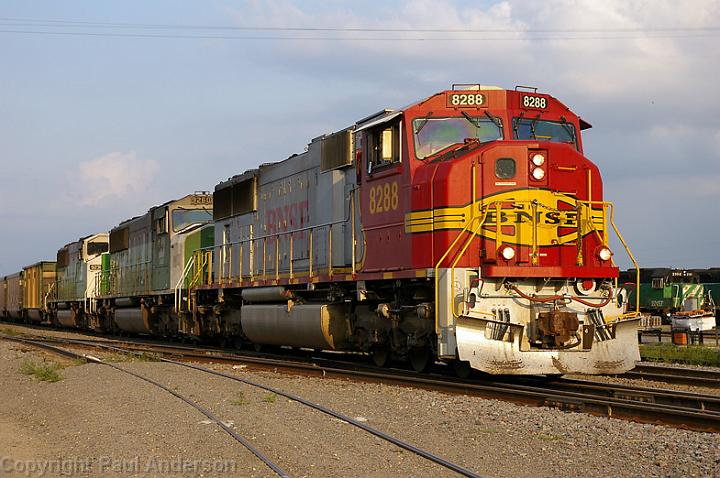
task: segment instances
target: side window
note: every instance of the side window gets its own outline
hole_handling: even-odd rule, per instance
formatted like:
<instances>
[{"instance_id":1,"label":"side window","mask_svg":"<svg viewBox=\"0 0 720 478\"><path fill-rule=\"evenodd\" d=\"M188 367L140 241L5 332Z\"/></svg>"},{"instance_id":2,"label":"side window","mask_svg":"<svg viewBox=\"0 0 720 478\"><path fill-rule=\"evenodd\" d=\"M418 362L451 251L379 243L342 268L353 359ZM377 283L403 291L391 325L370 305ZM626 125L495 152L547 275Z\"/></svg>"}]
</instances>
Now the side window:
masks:
<instances>
[{"instance_id":1,"label":"side window","mask_svg":"<svg viewBox=\"0 0 720 478\"><path fill-rule=\"evenodd\" d=\"M366 149L368 157L368 174L376 169L385 166L399 163L401 159L400 136L400 121L392 123L386 123L379 126L368 131L366 137Z\"/></svg>"}]
</instances>

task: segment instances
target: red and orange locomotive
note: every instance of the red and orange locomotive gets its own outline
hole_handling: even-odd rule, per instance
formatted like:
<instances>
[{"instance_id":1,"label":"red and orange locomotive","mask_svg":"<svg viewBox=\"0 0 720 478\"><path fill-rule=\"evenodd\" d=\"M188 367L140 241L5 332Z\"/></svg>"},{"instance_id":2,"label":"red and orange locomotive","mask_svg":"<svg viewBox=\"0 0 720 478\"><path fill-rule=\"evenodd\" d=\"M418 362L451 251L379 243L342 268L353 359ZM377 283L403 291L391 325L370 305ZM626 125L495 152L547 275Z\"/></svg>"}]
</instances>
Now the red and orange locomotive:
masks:
<instances>
[{"instance_id":1,"label":"red and orange locomotive","mask_svg":"<svg viewBox=\"0 0 720 478\"><path fill-rule=\"evenodd\" d=\"M612 223L612 205L603 200L602 180L597 166L584 156L580 131L591 127L554 97L524 87L511 90L475 85L458 85L400 110L384 110L341 131L314 139L305 152L277 163L266 164L218 184L214 194L214 226L215 246L197 252L188 267L176 307L181 334L234 336L239 342L369 352L379 365L391 358L407 359L420 371L437 359L495 374L619 373L631 369L639 358L634 317L625 313L625 297L615 281L618 274L608 242Z\"/></svg>"}]
</instances>

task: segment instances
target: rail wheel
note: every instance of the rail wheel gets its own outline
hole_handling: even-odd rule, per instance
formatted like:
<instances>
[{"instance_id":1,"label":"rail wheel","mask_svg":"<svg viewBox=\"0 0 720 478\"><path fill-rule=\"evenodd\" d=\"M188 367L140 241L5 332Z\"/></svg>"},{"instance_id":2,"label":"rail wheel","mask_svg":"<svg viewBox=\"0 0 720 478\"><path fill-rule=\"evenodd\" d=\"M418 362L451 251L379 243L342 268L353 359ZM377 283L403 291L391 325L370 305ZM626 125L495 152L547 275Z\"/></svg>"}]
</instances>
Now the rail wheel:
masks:
<instances>
[{"instance_id":1,"label":"rail wheel","mask_svg":"<svg viewBox=\"0 0 720 478\"><path fill-rule=\"evenodd\" d=\"M389 347L385 346L374 346L371 351L371 356L374 364L378 367L385 367L389 363L390 355L391 355Z\"/></svg>"},{"instance_id":2,"label":"rail wheel","mask_svg":"<svg viewBox=\"0 0 720 478\"><path fill-rule=\"evenodd\" d=\"M459 360L455 360L452 362L452 366L455 373L459 378L464 379L468 378L472 372L472 368L468 361Z\"/></svg>"},{"instance_id":3,"label":"rail wheel","mask_svg":"<svg viewBox=\"0 0 720 478\"><path fill-rule=\"evenodd\" d=\"M434 357L432 351L427 347L417 347L412 349L411 349L408 355L409 360L414 370L418 372L427 372L434 362Z\"/></svg>"}]
</instances>

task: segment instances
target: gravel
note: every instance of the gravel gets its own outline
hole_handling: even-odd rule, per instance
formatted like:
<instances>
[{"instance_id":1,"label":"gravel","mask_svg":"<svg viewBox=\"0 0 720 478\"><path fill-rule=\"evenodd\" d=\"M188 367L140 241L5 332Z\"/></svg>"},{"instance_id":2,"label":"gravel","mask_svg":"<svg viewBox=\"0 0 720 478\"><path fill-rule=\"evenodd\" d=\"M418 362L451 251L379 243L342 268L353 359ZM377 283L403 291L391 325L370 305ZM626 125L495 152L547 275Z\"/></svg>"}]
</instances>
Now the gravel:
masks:
<instances>
[{"instance_id":1,"label":"gravel","mask_svg":"<svg viewBox=\"0 0 720 478\"><path fill-rule=\"evenodd\" d=\"M720 476L720 447L717 435L682 430L467 396L451 395L406 387L258 371L236 366L215 364L211 367L254 380L301 396L334 409L489 477L621 476ZM269 469L203 415L171 395L133 377L105 367L91 364L78 365L19 344L0 341L0 466L64 459L75 464L76 476L275 476ZM151 377L205 406L294 476L456 476L451 472L372 436L348 424L253 387L170 364L151 362L124 362L117 365ZM20 364L28 357L64 363L61 382L45 383L19 373ZM6 476L61 476L60 469L44 474L11 473ZM180 463L189 468L185 473L171 468ZM100 466L109 462L118 468Z\"/></svg>"}]
</instances>

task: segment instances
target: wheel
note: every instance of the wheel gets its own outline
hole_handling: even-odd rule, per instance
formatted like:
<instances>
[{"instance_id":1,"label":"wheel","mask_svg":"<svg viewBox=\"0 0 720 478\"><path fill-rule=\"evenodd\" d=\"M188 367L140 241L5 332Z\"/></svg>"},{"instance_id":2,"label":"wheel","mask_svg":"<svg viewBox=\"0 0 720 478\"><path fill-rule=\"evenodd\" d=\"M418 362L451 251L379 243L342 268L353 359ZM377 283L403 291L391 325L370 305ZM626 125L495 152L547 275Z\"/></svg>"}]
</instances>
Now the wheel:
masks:
<instances>
[{"instance_id":1,"label":"wheel","mask_svg":"<svg viewBox=\"0 0 720 478\"><path fill-rule=\"evenodd\" d=\"M239 336L235 336L233 343L235 349L241 350L244 346L244 343L241 337Z\"/></svg>"},{"instance_id":2,"label":"wheel","mask_svg":"<svg viewBox=\"0 0 720 478\"><path fill-rule=\"evenodd\" d=\"M409 360L414 370L418 372L427 372L430 368L434 362L433 352L427 347L419 347L411 349L408 355Z\"/></svg>"},{"instance_id":3,"label":"wheel","mask_svg":"<svg viewBox=\"0 0 720 478\"><path fill-rule=\"evenodd\" d=\"M263 351L263 345L258 343L253 343L253 347L255 351L259 353Z\"/></svg>"},{"instance_id":4,"label":"wheel","mask_svg":"<svg viewBox=\"0 0 720 478\"><path fill-rule=\"evenodd\" d=\"M468 361L458 360L453 360L452 365L453 369L457 377L464 379L468 378L471 374L473 369Z\"/></svg>"},{"instance_id":5,"label":"wheel","mask_svg":"<svg viewBox=\"0 0 720 478\"><path fill-rule=\"evenodd\" d=\"M390 355L390 349L386 346L377 346L372 348L371 352L371 356L374 364L378 367L385 367L389 363Z\"/></svg>"}]
</instances>

